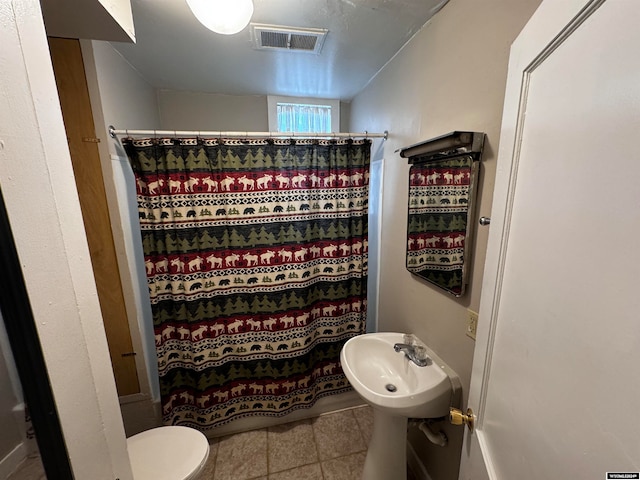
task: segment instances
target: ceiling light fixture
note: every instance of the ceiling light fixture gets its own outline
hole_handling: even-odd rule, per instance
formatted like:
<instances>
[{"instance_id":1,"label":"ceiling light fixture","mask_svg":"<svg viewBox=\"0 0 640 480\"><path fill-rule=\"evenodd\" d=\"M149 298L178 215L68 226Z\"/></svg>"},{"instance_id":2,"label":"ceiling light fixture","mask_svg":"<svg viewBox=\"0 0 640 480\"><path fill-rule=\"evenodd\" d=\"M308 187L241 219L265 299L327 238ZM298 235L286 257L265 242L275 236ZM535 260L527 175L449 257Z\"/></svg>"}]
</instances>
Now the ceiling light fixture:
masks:
<instances>
[{"instance_id":1,"label":"ceiling light fixture","mask_svg":"<svg viewBox=\"0 0 640 480\"><path fill-rule=\"evenodd\" d=\"M205 27L217 33L228 35L237 33L244 29L248 24L251 18L254 9L252 0L186 0L187 3L194 15Z\"/></svg>"}]
</instances>

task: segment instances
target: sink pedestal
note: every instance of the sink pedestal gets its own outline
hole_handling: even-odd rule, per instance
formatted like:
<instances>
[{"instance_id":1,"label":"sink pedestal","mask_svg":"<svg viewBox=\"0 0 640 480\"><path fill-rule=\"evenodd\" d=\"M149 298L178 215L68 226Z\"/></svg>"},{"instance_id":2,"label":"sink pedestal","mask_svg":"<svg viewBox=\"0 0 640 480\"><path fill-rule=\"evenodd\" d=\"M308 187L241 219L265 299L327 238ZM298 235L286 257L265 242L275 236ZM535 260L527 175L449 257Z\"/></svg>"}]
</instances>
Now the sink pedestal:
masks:
<instances>
[{"instance_id":1,"label":"sink pedestal","mask_svg":"<svg viewBox=\"0 0 640 480\"><path fill-rule=\"evenodd\" d=\"M407 417L391 415L373 407L374 423L372 437L369 445L364 467L363 479L370 480L393 480L406 479L406 465Z\"/></svg>"},{"instance_id":2,"label":"sink pedestal","mask_svg":"<svg viewBox=\"0 0 640 480\"><path fill-rule=\"evenodd\" d=\"M461 388L459 377L433 352L416 337L408 344L404 333L380 332L356 336L346 342L340 354L343 371L356 392L373 408L374 416L373 432L365 462L363 480L406 480L406 464L407 424L409 418L438 418L448 415L450 406L458 404ZM432 361L424 365L409 360L406 352L416 352L417 345L425 350Z\"/></svg>"}]
</instances>

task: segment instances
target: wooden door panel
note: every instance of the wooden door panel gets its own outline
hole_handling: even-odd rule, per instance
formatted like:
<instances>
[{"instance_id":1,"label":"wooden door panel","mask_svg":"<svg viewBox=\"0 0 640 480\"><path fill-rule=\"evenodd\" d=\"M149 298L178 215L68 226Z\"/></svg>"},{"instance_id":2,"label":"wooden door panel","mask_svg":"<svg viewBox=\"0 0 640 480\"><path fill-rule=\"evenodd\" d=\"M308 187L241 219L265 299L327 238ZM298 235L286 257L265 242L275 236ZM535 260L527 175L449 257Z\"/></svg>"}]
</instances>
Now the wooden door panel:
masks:
<instances>
[{"instance_id":1,"label":"wooden door panel","mask_svg":"<svg viewBox=\"0 0 640 480\"><path fill-rule=\"evenodd\" d=\"M133 349L114 244L102 171L81 50L79 41L74 39L49 38L50 49L72 161L97 289L118 392L121 396L140 392Z\"/></svg>"}]
</instances>

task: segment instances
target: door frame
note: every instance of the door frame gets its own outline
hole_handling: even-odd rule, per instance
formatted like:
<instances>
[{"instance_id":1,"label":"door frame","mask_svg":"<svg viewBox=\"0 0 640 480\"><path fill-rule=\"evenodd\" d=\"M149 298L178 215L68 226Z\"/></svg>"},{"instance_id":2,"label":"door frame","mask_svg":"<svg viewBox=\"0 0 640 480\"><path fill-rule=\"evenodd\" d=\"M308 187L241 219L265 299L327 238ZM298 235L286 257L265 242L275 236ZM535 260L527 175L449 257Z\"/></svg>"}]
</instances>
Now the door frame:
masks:
<instances>
[{"instance_id":1,"label":"door frame","mask_svg":"<svg viewBox=\"0 0 640 480\"><path fill-rule=\"evenodd\" d=\"M109 478L132 479L123 425L89 258L62 117L52 69L40 5L37 0L0 0L0 16L3 26L0 30L0 63L6 66L0 74L0 183L34 318L73 474L77 478Z\"/></svg>"},{"instance_id":2,"label":"door frame","mask_svg":"<svg viewBox=\"0 0 640 480\"><path fill-rule=\"evenodd\" d=\"M59 418L42 349L39 340L34 318L20 265L3 197L0 189L0 269L3 273L0 277L0 309L23 392L36 435L36 440L44 469L48 478L73 479L71 468Z\"/></svg>"},{"instance_id":3,"label":"door frame","mask_svg":"<svg viewBox=\"0 0 640 480\"><path fill-rule=\"evenodd\" d=\"M502 290L502 282L509 239L509 234L516 184L529 81L531 73L587 19L607 0L544 0L512 45L509 62L492 207L491 220L479 312L479 318L473 362L468 404L475 414L475 429L472 434L465 428L459 479L498 479L483 430L486 398L491 377L492 355L498 324L498 311ZM541 51L539 45L546 45Z\"/></svg>"},{"instance_id":4,"label":"door frame","mask_svg":"<svg viewBox=\"0 0 640 480\"><path fill-rule=\"evenodd\" d=\"M80 204L103 318L119 397L141 394L137 356L142 352L138 345L134 346L131 324L122 282L122 274L118 260L99 147L85 71L84 60L79 39L48 37L49 47L57 85Z\"/></svg>"}]
</instances>

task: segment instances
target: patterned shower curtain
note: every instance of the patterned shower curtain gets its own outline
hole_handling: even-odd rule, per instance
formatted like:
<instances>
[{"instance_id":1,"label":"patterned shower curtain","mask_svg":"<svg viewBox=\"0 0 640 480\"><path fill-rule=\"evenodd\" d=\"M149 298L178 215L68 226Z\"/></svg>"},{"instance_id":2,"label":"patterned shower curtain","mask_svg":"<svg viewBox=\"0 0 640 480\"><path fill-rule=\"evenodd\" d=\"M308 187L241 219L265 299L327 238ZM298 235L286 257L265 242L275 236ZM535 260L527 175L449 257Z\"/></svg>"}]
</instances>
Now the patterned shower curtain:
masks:
<instances>
[{"instance_id":1,"label":"patterned shower curtain","mask_svg":"<svg viewBox=\"0 0 640 480\"><path fill-rule=\"evenodd\" d=\"M280 416L313 405L318 398L350 389L339 362L340 349L348 339L364 332L366 313L368 183L370 154L370 140L247 140L159 138L122 140L135 171L143 248L153 315L164 423L208 429L248 415Z\"/></svg>"}]
</instances>

